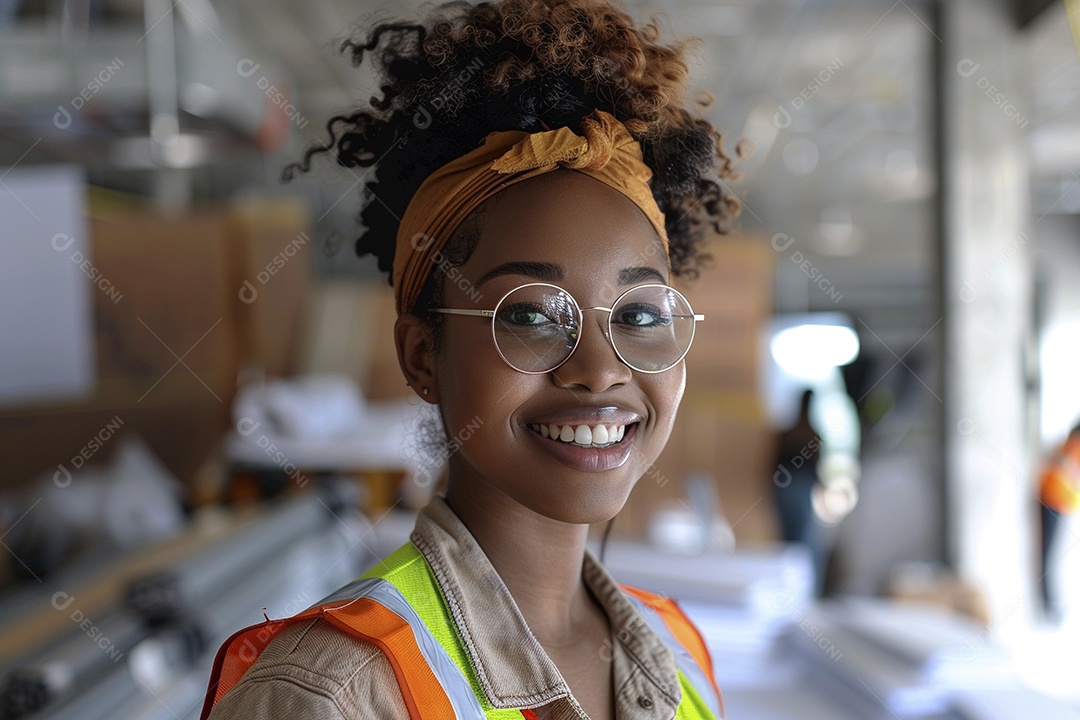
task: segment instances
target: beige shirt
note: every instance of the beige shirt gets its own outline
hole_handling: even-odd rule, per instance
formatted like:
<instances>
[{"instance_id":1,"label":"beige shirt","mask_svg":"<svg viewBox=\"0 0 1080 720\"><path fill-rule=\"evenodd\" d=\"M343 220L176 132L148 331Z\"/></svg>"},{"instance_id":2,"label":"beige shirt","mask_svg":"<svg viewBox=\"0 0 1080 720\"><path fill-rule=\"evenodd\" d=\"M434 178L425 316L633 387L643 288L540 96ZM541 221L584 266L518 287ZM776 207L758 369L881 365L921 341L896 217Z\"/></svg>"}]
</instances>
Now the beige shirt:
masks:
<instances>
[{"instance_id":1,"label":"beige shirt","mask_svg":"<svg viewBox=\"0 0 1080 720\"><path fill-rule=\"evenodd\" d=\"M509 591L474 538L442 498L435 498L419 515L411 539L429 563L446 598L454 622L486 696L495 708L534 708L542 720L588 720L563 677L530 630ZM322 619L293 624L278 635L235 687L215 707L210 720L265 718L325 720L401 720L409 717L393 671L386 657L372 644L335 629ZM600 650L600 661L612 662L617 720L671 720L682 695L673 655L632 606L603 567L590 553L586 553L582 578L608 616L612 632L611 645Z\"/></svg>"}]
</instances>

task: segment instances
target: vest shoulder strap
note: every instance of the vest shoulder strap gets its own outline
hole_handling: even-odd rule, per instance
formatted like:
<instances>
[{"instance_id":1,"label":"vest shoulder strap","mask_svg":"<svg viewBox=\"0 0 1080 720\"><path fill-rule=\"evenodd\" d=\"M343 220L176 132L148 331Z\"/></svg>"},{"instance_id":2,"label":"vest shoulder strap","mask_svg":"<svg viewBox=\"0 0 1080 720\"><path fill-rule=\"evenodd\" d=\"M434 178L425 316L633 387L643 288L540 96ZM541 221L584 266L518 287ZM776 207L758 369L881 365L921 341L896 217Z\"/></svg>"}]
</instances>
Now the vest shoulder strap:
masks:
<instances>
[{"instance_id":1,"label":"vest shoulder strap","mask_svg":"<svg viewBox=\"0 0 1080 720\"><path fill-rule=\"evenodd\" d=\"M527 719L534 717L531 710L503 709L493 707L481 687L478 677L457 630L448 605L428 561L412 542L405 544L365 574L366 578L383 578L396 588L415 611L432 637L444 648L478 701L487 720L521 720L523 715Z\"/></svg>"},{"instance_id":2,"label":"vest shoulder strap","mask_svg":"<svg viewBox=\"0 0 1080 720\"><path fill-rule=\"evenodd\" d=\"M307 610L288 618L270 620L242 629L229 638L217 652L200 720L207 720L213 708L240 680L274 638L292 624L321 618L341 631L374 644L386 657L394 672L411 720L522 720L536 720L531 710L503 710L481 706L478 683L466 675L467 660L459 642L454 636L448 610L425 558L408 542L359 579L343 587Z\"/></svg>"},{"instance_id":3,"label":"vest shoulder strap","mask_svg":"<svg viewBox=\"0 0 1080 720\"><path fill-rule=\"evenodd\" d=\"M459 718L463 720L484 720L485 715L471 687L442 646L432 635L400 592L389 582L380 578L363 578L346 586L315 606L293 617L259 623L237 632L224 643L217 653L201 717L206 720L214 706L234 687L275 637L291 624L322 618L342 631L372 643L382 651L390 663L412 720L440 720L444 718Z\"/></svg>"},{"instance_id":4,"label":"vest shoulder strap","mask_svg":"<svg viewBox=\"0 0 1080 720\"><path fill-rule=\"evenodd\" d=\"M706 707L714 717L723 717L725 713L723 696L716 682L714 667L706 644L696 627L673 599L628 585L619 585L652 629L674 653L685 697L688 683L694 691L692 702ZM680 704L680 719L683 708Z\"/></svg>"}]
</instances>

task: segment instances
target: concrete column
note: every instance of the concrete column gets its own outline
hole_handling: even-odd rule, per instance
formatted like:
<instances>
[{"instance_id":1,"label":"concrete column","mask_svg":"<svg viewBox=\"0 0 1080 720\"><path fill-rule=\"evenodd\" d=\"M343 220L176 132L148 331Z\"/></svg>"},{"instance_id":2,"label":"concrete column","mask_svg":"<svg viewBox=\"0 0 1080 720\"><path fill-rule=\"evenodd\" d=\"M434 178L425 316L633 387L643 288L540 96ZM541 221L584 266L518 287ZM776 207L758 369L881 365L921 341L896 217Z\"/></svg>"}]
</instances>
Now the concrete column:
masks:
<instances>
[{"instance_id":1,"label":"concrete column","mask_svg":"<svg viewBox=\"0 0 1080 720\"><path fill-rule=\"evenodd\" d=\"M941 112L942 208L942 293L944 321L945 446L950 559L961 576L978 584L989 595L991 628L1006 635L1023 624L1035 595L1031 520L1035 518L1025 365L1030 343L1034 296L1034 277L1027 155L1024 138L1031 107L1027 93L1029 74L1019 32L1014 28L1008 3L1001 0L943 0L941 7L941 62L938 67Z\"/></svg>"}]
</instances>

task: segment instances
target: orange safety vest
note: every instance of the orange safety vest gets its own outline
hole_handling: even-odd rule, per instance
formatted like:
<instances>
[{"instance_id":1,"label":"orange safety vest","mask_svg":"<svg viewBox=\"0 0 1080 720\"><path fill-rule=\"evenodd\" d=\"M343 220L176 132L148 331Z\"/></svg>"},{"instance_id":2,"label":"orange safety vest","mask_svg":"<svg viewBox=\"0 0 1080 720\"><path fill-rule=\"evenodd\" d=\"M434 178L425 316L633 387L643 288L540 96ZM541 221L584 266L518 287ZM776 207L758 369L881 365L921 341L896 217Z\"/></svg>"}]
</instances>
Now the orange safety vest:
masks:
<instances>
[{"instance_id":1,"label":"orange safety vest","mask_svg":"<svg viewBox=\"0 0 1080 720\"><path fill-rule=\"evenodd\" d=\"M1040 502L1055 511L1067 514L1074 514L1080 507L1080 435L1071 435L1044 468L1040 481Z\"/></svg>"},{"instance_id":2,"label":"orange safety vest","mask_svg":"<svg viewBox=\"0 0 1080 720\"><path fill-rule=\"evenodd\" d=\"M309 609L291 617L262 622L234 633L217 652L200 720L207 720L215 704L234 687L275 637L291 624L321 618L344 632L376 645L390 661L411 720L537 720L531 709L497 709L489 705L475 677L475 673L457 637L445 600L423 555L408 542L370 572ZM723 699L715 680L711 658L701 635L673 600L639 589L621 586L647 623L674 653L683 695L676 720L715 720L723 715ZM441 603L424 602L410 603L409 596L418 599L438 597ZM424 608L423 619L416 608Z\"/></svg>"}]
</instances>

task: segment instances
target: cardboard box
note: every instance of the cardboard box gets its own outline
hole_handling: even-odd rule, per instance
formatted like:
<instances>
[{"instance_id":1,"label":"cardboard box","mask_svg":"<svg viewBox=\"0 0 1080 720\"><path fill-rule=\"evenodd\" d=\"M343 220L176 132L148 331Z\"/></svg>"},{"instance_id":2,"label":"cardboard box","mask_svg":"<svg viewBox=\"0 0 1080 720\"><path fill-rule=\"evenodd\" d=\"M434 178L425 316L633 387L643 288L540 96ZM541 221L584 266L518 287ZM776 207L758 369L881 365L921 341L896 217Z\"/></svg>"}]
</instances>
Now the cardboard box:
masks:
<instances>
[{"instance_id":1,"label":"cardboard box","mask_svg":"<svg viewBox=\"0 0 1080 720\"><path fill-rule=\"evenodd\" d=\"M208 211L170 218L144 211L91 218L94 263L124 294L117 303L100 296L95 303L95 332L98 344L99 398L115 404L170 403L180 400L189 403L198 396L224 406L230 399L235 379L235 320L228 286L227 219L223 213Z\"/></svg>"},{"instance_id":2,"label":"cardboard box","mask_svg":"<svg viewBox=\"0 0 1080 720\"><path fill-rule=\"evenodd\" d=\"M233 266L229 280L236 316L239 362L242 367L253 367L272 377L282 377L294 374L298 366L299 339L306 308L313 285L313 225L307 205L297 197L244 199L231 204L228 216L230 262Z\"/></svg>"},{"instance_id":3,"label":"cardboard box","mask_svg":"<svg viewBox=\"0 0 1080 720\"><path fill-rule=\"evenodd\" d=\"M381 401L413 396L413 391L407 387L399 366L393 333L396 316L392 289L383 281L332 280L319 282L313 288L301 346L300 372L305 374L332 373L344 374L354 379L368 400Z\"/></svg>"},{"instance_id":4,"label":"cardboard box","mask_svg":"<svg viewBox=\"0 0 1080 720\"><path fill-rule=\"evenodd\" d=\"M698 324L693 346L687 358L688 388L721 389L755 395L759 392L760 340L763 326L772 313L773 280L775 252L764 238L738 235L712 240L703 250L713 257L697 280L676 283L697 311L705 314L705 320Z\"/></svg>"}]
</instances>

